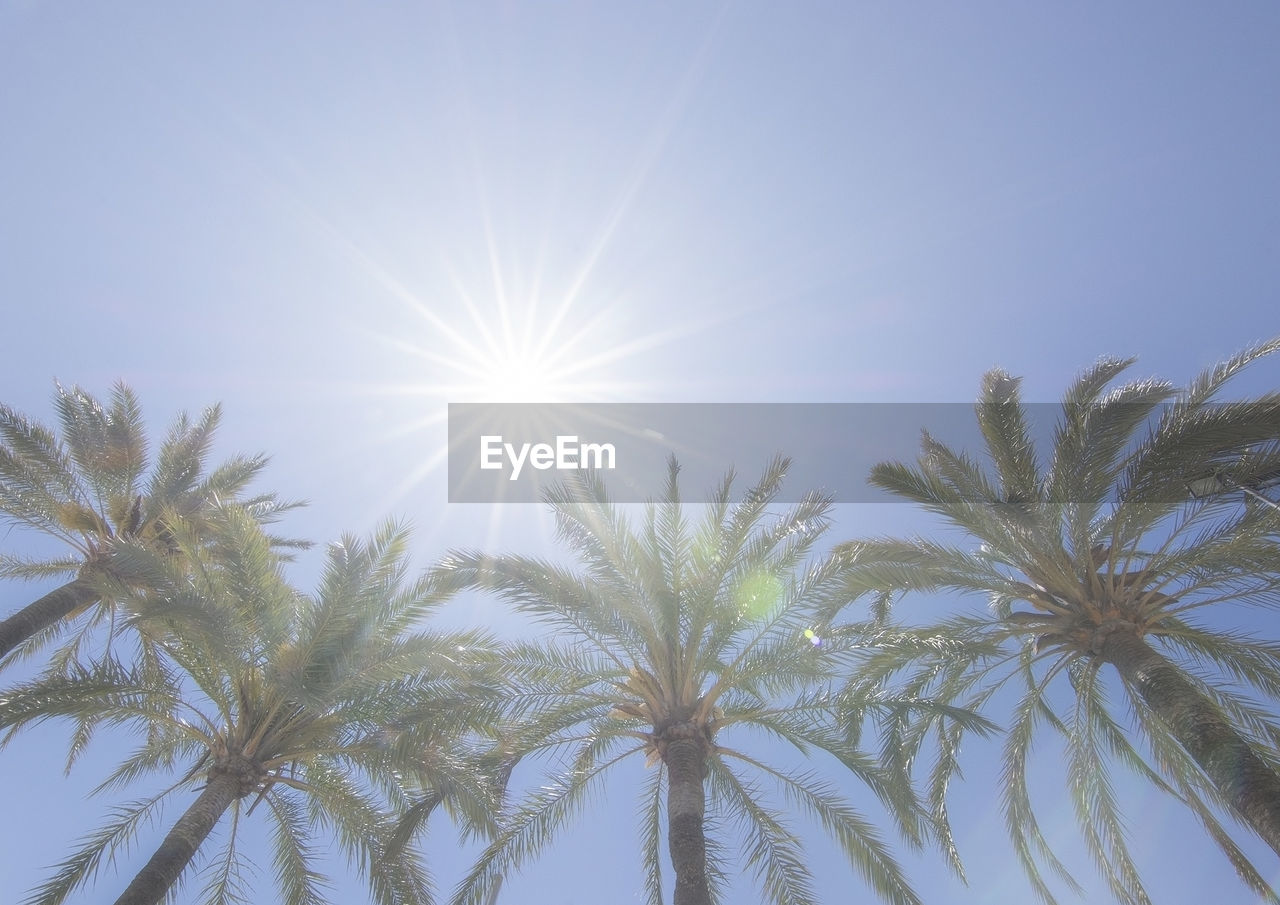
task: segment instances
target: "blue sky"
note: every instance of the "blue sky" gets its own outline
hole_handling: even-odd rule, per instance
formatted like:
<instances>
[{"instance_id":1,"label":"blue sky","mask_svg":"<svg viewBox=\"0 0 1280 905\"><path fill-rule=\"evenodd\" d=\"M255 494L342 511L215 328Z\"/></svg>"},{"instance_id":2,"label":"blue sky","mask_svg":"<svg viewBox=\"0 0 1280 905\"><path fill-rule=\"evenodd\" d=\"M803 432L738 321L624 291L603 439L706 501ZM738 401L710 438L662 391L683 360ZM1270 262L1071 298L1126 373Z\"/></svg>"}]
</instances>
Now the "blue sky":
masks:
<instances>
[{"instance_id":1,"label":"blue sky","mask_svg":"<svg viewBox=\"0 0 1280 905\"><path fill-rule=\"evenodd\" d=\"M313 502L290 526L320 541L370 528L389 513L412 518L423 566L452 544L529 550L545 543L543 516L531 509L449 505L439 460L447 401L549 398L602 401L969 401L992 365L1026 377L1025 396L1049 402L1078 370L1102 354L1139 355L1135 372L1180 379L1254 341L1280 333L1279 10L1274 4L873 4L657 3L219 4L215 9L147 2L94 7L0 0L0 276L7 341L0 362L0 400L49 421L53 378L104 393L118 377L132 383L158 430L179 410L225 403L221 452L271 451L270 487ZM0 875L7 890L27 888L110 803L79 800L113 755L109 738L64 782L58 764L63 736L54 728L19 737L2 755L12 797L0 826ZM632 879L632 797L615 792L506 896L532 905L621 900ZM996 815L997 793L979 752L962 796L972 881L966 892L925 859L912 872L928 901L1021 902L1028 899ZM1245 901L1228 869L1174 813L1140 789L1128 797L1152 891L1185 902L1221 885ZM896 507L842 507L837 536L895 530L904 520ZM830 902L861 896L859 883L815 842ZM1263 362L1237 384L1241 394L1278 384L1280 361ZM502 624L494 603L467 600L449 618ZM27 603L34 588L0 587L0 611ZM1054 753L1045 749L1043 787L1052 811ZM452 842L441 827L430 850L447 863ZM303 559L297 581L310 585L316 561Z\"/></svg>"}]
</instances>

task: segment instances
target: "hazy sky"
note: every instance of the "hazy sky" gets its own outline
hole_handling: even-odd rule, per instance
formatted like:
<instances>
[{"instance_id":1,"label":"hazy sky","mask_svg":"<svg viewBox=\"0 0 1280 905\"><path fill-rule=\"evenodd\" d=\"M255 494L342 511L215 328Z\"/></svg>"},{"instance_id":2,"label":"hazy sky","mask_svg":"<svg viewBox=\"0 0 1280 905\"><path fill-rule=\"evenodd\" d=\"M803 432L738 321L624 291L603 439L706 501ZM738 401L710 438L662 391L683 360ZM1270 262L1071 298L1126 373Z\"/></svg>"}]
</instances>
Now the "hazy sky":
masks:
<instances>
[{"instance_id":1,"label":"hazy sky","mask_svg":"<svg viewBox=\"0 0 1280 905\"><path fill-rule=\"evenodd\" d=\"M1178 379L1280 329L1280 8L1273 3L887 4L792 3L382 3L62 4L0 0L0 293L6 317L0 400L50 422L53 378L103 393L120 377L135 387L155 428L217 400L227 409L218 452L271 451L270 487L313 502L289 527L322 541L393 514L413 519L422 565L453 544L528 550L544 543L537 511L448 506L440 460L447 401L555 399L610 401L971 401L983 371L997 364L1024 378L1027 398L1051 401L1075 372L1102 354L1139 355L1135 372ZM29 886L109 809L110 800L80 801L121 747L108 738L64 781L59 771L66 732L54 726L19 737L1 754L8 793L0 830L0 883L8 897ZM534 905L635 901L634 791L624 786L598 804L546 859L507 887L504 901ZM1028 899L998 817L998 791L978 749L956 810L972 880L963 890L929 857L911 872L929 902L1021 903ZM1246 901L1230 870L1190 824L1142 789L1125 795L1141 861L1160 902L1194 901L1225 882L1227 901ZM1049 747L1040 766L1047 820L1086 877ZM832 903L868 896L822 842L811 853ZM842 507L836 536L896 530L899 507ZM113 899L149 850L154 834L80 902ZM443 823L426 844L447 887L463 866ZM462 624L504 619L492 602L464 601L448 615ZM1264 362L1237 385L1240 393L1278 384L1280 361ZM28 603L37 588L0 587L0 612ZM303 559L296 577L309 587L316 560Z\"/></svg>"}]
</instances>

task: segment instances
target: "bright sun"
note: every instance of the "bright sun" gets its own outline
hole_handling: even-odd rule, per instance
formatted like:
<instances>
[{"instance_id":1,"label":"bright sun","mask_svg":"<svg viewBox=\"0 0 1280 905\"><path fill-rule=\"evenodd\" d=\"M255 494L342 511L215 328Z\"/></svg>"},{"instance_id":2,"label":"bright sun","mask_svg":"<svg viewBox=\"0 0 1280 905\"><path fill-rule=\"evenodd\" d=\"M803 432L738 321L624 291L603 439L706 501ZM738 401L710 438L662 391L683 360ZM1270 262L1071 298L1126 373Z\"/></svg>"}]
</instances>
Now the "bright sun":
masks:
<instances>
[{"instance_id":1,"label":"bright sun","mask_svg":"<svg viewBox=\"0 0 1280 905\"><path fill-rule=\"evenodd\" d=\"M488 363L484 370L485 375L478 389L478 402L509 402L518 403L555 402L563 399L566 387L557 385L555 370L541 357L535 354L518 352Z\"/></svg>"},{"instance_id":2,"label":"bright sun","mask_svg":"<svg viewBox=\"0 0 1280 905\"><path fill-rule=\"evenodd\" d=\"M599 307L591 317L575 317L572 292L553 309L529 299L513 305L498 292L484 304L477 304L469 293L459 292L458 303L448 320L406 292L402 296L429 327L430 340L383 336L382 341L431 365L432 377L415 385L420 392L455 402L528 403L630 401L663 389L651 378L626 378L627 370L634 372L634 357L660 348L678 337L706 329L704 324L691 322L670 329L628 335L628 312L620 306Z\"/></svg>"}]
</instances>

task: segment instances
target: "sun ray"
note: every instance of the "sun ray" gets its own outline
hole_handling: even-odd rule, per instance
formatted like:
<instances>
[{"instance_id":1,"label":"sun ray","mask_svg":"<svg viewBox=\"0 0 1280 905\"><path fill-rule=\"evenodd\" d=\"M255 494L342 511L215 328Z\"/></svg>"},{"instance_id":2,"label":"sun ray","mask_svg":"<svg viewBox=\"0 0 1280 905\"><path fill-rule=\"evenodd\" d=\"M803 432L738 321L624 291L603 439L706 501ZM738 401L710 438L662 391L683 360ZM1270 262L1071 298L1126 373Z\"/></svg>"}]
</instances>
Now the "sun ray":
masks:
<instances>
[{"instance_id":1,"label":"sun ray","mask_svg":"<svg viewBox=\"0 0 1280 905\"><path fill-rule=\"evenodd\" d=\"M443 24L455 78L453 97L462 187L476 202L474 220L457 228L474 230L476 261L441 250L425 276L412 275L372 237L357 235L293 180L263 171L297 218L378 294L402 307L398 324L378 324L377 308L365 301L350 310L350 330L372 352L366 361L355 360L349 374L332 380L338 391L392 400L368 419L375 429L337 439L349 445L387 445L385 456L404 456L404 442L420 435L427 443L382 508L393 508L443 467L448 445L440 441L448 401L523 402L644 401L671 389L652 375L675 373L674 367L642 362L678 339L712 329L724 317L682 320L637 332L646 286L602 297L606 259L648 185L708 68L724 14L722 7L678 77L612 192L606 190L594 224L574 254L556 244L566 215L559 178L544 209L530 212L541 226L518 236L515 247L504 228L512 211L484 167L477 109L466 79L465 55L447 11ZM374 373L395 373L391 379L378 381ZM281 167L291 162L266 153ZM421 402L434 401L425 413Z\"/></svg>"}]
</instances>

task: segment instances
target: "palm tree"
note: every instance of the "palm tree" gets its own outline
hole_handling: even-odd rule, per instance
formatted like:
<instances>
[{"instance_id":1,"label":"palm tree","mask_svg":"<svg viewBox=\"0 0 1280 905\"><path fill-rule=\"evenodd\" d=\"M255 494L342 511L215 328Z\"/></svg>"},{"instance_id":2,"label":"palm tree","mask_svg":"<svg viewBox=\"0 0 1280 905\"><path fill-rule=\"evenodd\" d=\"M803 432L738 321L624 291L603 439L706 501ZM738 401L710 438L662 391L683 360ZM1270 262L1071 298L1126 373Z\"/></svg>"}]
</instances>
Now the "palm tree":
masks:
<instances>
[{"instance_id":1,"label":"palm tree","mask_svg":"<svg viewBox=\"0 0 1280 905\"><path fill-rule=\"evenodd\" d=\"M838 652L814 645L813 613L842 592L835 562L810 555L828 526L829 499L813 494L783 514L769 514L788 463L776 460L740 502L731 502L732 474L725 478L696 522L682 505L673 459L662 501L648 505L638 526L612 503L599 477L588 472L547 494L560 534L578 559L578 569L527 556L454 552L440 565L441 581L490 591L572 638L572 644L527 644L506 654L522 694L524 723L509 736L514 749L527 756L573 750L571 768L517 806L454 897L458 904L489 902L502 875L545 847L616 763L639 754L655 769L645 791L642 854L649 905L662 905L661 824L665 813L667 847L674 872L674 905L706 905L719 897L723 841L707 833L708 804L717 826L742 827L742 849L769 901L794 905L813 902L812 878L784 809L768 799L758 780L774 785L791 807L813 818L840 842L850 862L885 901L902 904L919 901L879 834L834 786L810 770L778 765L750 748L753 727L802 751L826 752L875 791L910 838L918 838L921 823L911 793L872 758L851 745L828 718L829 702L824 690L841 659Z\"/></svg>"},{"instance_id":2,"label":"palm tree","mask_svg":"<svg viewBox=\"0 0 1280 905\"><path fill-rule=\"evenodd\" d=\"M118 553L123 546L140 545L163 550L172 547L169 524L176 517L195 525L218 503L238 501L265 523L296 504L281 503L272 493L242 498L245 488L267 464L266 456L234 457L205 475L206 464L221 412L218 406L210 407L194 424L181 414L158 449L148 477L148 445L138 401L127 385L115 385L108 406L78 387L58 387L54 398L62 436L0 404L0 521L54 537L70 548L67 556L37 561L0 553L0 577L33 579L70 575L72 579L0 622L0 659L29 641L29 649L63 622L101 601L100 618L110 619L114 613L113 603L138 577L121 570ZM306 546L298 542L279 540L280 545Z\"/></svg>"},{"instance_id":3,"label":"palm tree","mask_svg":"<svg viewBox=\"0 0 1280 905\"><path fill-rule=\"evenodd\" d=\"M478 678L489 643L481 634L407 633L442 597L428 581L405 579L406 532L390 524L365 543L349 537L331 547L318 595L305 597L283 582L275 555L251 515L232 509L216 555L209 555L204 538L175 528L175 543L195 564L188 577L175 568L168 591L133 602L139 625L166 656L169 682L109 660L41 677L0 697L0 729L61 716L83 723L138 726L146 740L100 787L115 788L147 774L185 772L159 794L124 806L107 826L92 834L27 901L33 905L57 905L94 875L166 799L196 787L199 791L116 904L149 905L162 901L219 823L231 822L202 898L212 903L237 899L240 884L237 828L261 806L273 826L280 901L295 905L327 901L312 838L316 830L328 831L367 877L374 900L386 905L430 901L429 877L415 852L394 841L398 811L406 807L409 786L434 788L461 812L482 823L493 803L473 770L446 742L491 718Z\"/></svg>"},{"instance_id":4,"label":"palm tree","mask_svg":"<svg viewBox=\"0 0 1280 905\"><path fill-rule=\"evenodd\" d=\"M882 463L873 469L871 483L925 507L972 540L965 546L921 538L857 541L842 546L853 594L956 591L988 596L990 613L955 617L940 627L882 629L855 685L862 692L899 678L902 693L927 693L976 707L989 703L1003 686L1019 687L1003 751L1004 811L1017 854L1043 899L1054 900L1040 873L1041 862L1075 885L1039 832L1027 788L1027 754L1039 726L1061 733L1067 749L1067 780L1088 846L1116 897L1125 902L1147 902L1106 770L1115 759L1187 804L1252 888L1274 900L1274 894L1220 823L1218 807L1241 819L1280 854L1280 729L1271 710L1252 701L1280 696L1280 646L1200 619L1226 607L1275 606L1280 585L1280 514L1255 492L1238 500L1229 488L1256 487L1280 467L1280 393L1232 404L1215 401L1222 384L1252 360L1280 349L1280 339L1249 349L1200 375L1182 392L1162 380L1138 380L1108 390L1132 361L1103 359L1075 380L1064 397L1044 463L1038 460L1030 410L1020 400L1018 381L998 369L985 375L976 412L991 470L926 434L918 464ZM1197 498L1188 492L1208 481L1219 490Z\"/></svg>"}]
</instances>

